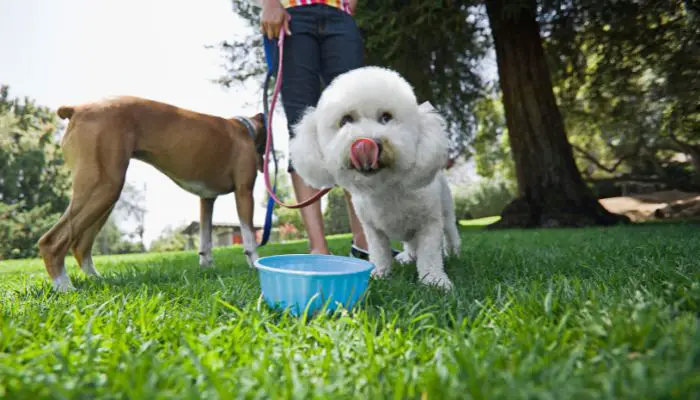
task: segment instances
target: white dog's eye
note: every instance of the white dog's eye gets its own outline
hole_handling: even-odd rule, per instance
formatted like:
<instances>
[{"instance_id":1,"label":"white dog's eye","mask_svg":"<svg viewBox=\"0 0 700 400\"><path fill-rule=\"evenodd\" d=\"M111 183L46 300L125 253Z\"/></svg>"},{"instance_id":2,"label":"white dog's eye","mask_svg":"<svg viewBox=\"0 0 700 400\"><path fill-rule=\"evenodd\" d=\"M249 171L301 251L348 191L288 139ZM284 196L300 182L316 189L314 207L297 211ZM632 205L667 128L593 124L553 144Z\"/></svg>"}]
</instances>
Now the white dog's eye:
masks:
<instances>
[{"instance_id":1,"label":"white dog's eye","mask_svg":"<svg viewBox=\"0 0 700 400\"><path fill-rule=\"evenodd\" d=\"M386 124L392 120L393 118L393 117L390 113L386 112L384 112L379 118L379 122L382 124Z\"/></svg>"},{"instance_id":2,"label":"white dog's eye","mask_svg":"<svg viewBox=\"0 0 700 400\"><path fill-rule=\"evenodd\" d=\"M351 115L347 114L340 119L338 126L341 127L342 127L346 124L354 122L354 118Z\"/></svg>"}]
</instances>

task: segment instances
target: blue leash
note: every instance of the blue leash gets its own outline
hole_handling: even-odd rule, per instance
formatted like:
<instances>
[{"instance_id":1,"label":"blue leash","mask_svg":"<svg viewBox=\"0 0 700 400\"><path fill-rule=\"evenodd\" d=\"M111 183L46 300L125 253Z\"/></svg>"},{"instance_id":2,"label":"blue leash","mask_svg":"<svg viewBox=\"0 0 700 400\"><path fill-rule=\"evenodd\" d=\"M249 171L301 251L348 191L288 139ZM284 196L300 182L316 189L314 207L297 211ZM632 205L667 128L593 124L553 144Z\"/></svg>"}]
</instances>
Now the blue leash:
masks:
<instances>
[{"instance_id":1,"label":"blue leash","mask_svg":"<svg viewBox=\"0 0 700 400\"><path fill-rule=\"evenodd\" d=\"M268 71L263 84L263 106L264 126L266 132L269 119L268 90L269 84L275 72L274 54L275 42L268 39L267 37L263 36L263 42ZM257 247L265 246L269 240L272 227L272 219L275 203L273 198L268 195L268 199L261 243ZM270 144L270 149L274 163L275 172L274 175L274 182L272 190L276 195L277 176L278 170L278 162L274 148L274 143L272 140Z\"/></svg>"}]
</instances>

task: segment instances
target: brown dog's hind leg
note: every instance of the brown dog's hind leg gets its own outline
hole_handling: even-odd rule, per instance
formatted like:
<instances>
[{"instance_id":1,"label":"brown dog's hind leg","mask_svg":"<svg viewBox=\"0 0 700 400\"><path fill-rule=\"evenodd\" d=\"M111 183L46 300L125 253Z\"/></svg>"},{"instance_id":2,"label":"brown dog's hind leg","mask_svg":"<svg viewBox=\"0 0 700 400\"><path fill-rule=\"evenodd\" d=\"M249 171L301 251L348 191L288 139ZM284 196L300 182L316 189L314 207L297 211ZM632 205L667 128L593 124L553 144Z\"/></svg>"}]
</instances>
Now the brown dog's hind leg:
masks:
<instances>
[{"instance_id":1,"label":"brown dog's hind leg","mask_svg":"<svg viewBox=\"0 0 700 400\"><path fill-rule=\"evenodd\" d=\"M85 231L110 209L119 197L123 182L92 182L88 184L81 180L80 173L78 173L73 183L82 183L77 187L86 188L79 193L74 190L73 197L67 210L55 226L50 229L39 241L40 254L44 260L47 271L52 279L54 288L59 291L67 291L74 288L65 270L65 257L70 247L84 236ZM95 174L88 171L88 175Z\"/></svg>"},{"instance_id":2,"label":"brown dog's hind leg","mask_svg":"<svg viewBox=\"0 0 700 400\"><path fill-rule=\"evenodd\" d=\"M65 271L65 257L66 253L65 249L70 245L70 240L67 228L68 214L73 207L72 203L55 225L41 237L38 243L39 248L39 252L43 260L48 273L52 280L54 288L59 291L67 291L75 289Z\"/></svg>"},{"instance_id":3,"label":"brown dog's hind leg","mask_svg":"<svg viewBox=\"0 0 700 400\"><path fill-rule=\"evenodd\" d=\"M101 277L97 270L95 268L92 257L92 251L95 239L109 217L114 207L112 206L94 223L90 226L72 246L72 251L75 258L83 272L89 276L97 277Z\"/></svg>"},{"instance_id":4,"label":"brown dog's hind leg","mask_svg":"<svg viewBox=\"0 0 700 400\"><path fill-rule=\"evenodd\" d=\"M101 133L86 127L81 130L74 129L65 144L64 151L73 171L71 202L66 211L56 224L39 240L39 250L55 289L61 291L71 290L73 286L65 270L65 257L69 248L80 241L86 231L100 219L116 202L123 186L130 156L127 144L120 141L107 141L107 132Z\"/></svg>"}]
</instances>

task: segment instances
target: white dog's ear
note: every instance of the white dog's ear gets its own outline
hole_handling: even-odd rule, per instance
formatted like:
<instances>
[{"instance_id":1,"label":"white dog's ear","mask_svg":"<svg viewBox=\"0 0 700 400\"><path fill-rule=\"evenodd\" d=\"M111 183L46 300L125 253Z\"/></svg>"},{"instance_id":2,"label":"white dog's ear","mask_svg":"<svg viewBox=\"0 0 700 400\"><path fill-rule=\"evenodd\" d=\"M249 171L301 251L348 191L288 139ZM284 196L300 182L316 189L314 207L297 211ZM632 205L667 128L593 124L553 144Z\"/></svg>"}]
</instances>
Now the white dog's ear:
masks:
<instances>
[{"instance_id":1,"label":"white dog's ear","mask_svg":"<svg viewBox=\"0 0 700 400\"><path fill-rule=\"evenodd\" d=\"M446 124L442 116L434 109L430 103L426 102L419 106L419 110L420 130L418 139L416 159L414 170L410 178L419 186L425 185L432 181L437 173L446 165L448 157L449 145L449 141L445 129Z\"/></svg>"},{"instance_id":2,"label":"white dog's ear","mask_svg":"<svg viewBox=\"0 0 700 400\"><path fill-rule=\"evenodd\" d=\"M335 185L335 180L328 171L325 159L321 150L318 135L315 108L309 107L300 121L292 127L294 136L289 143L290 157L293 168L304 181L309 185L315 188L331 187Z\"/></svg>"},{"instance_id":3,"label":"white dog's ear","mask_svg":"<svg viewBox=\"0 0 700 400\"><path fill-rule=\"evenodd\" d=\"M429 101L428 101L421 103L419 106L419 110L422 111L428 112L435 111L434 107L432 105Z\"/></svg>"}]
</instances>

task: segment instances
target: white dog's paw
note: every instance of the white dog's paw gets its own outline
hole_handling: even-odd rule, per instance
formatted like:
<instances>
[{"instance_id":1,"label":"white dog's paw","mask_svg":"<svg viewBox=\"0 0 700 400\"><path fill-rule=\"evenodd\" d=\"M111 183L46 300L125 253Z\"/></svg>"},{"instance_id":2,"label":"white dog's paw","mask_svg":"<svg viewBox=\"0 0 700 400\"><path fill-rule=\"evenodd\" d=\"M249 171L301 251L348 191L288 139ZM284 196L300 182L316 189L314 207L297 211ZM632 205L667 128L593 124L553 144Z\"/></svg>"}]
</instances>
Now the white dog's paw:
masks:
<instances>
[{"instance_id":1,"label":"white dog's paw","mask_svg":"<svg viewBox=\"0 0 700 400\"><path fill-rule=\"evenodd\" d=\"M391 268L384 267L384 268L375 267L375 268L371 273L371 277L373 278L380 279L385 277L388 276L391 271Z\"/></svg>"},{"instance_id":2,"label":"white dog's paw","mask_svg":"<svg viewBox=\"0 0 700 400\"><path fill-rule=\"evenodd\" d=\"M453 243L451 247L451 249L452 255L457 257L461 255L461 240L458 236Z\"/></svg>"},{"instance_id":3,"label":"white dog's paw","mask_svg":"<svg viewBox=\"0 0 700 400\"><path fill-rule=\"evenodd\" d=\"M440 273L431 273L427 274L421 278L421 282L426 285L435 286L446 291L452 290L454 285L448 277L444 272Z\"/></svg>"},{"instance_id":4,"label":"white dog's paw","mask_svg":"<svg viewBox=\"0 0 700 400\"><path fill-rule=\"evenodd\" d=\"M415 257L410 252L406 251L402 251L402 252L398 254L395 258L395 259L399 264L404 265L409 264L415 261Z\"/></svg>"},{"instance_id":5,"label":"white dog's paw","mask_svg":"<svg viewBox=\"0 0 700 400\"><path fill-rule=\"evenodd\" d=\"M458 257L461 253L461 248L460 244L456 244L446 248L445 255L449 257Z\"/></svg>"},{"instance_id":6,"label":"white dog's paw","mask_svg":"<svg viewBox=\"0 0 700 400\"><path fill-rule=\"evenodd\" d=\"M445 258L450 257L459 257L461 253L461 240L456 240L455 242L451 242L448 240L443 240L443 249L442 253Z\"/></svg>"}]
</instances>

